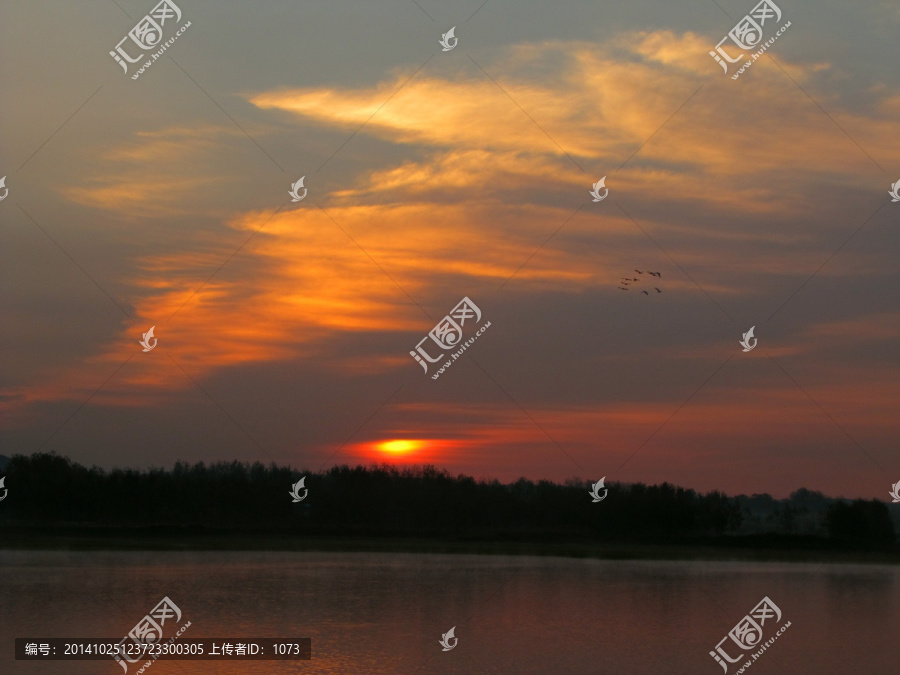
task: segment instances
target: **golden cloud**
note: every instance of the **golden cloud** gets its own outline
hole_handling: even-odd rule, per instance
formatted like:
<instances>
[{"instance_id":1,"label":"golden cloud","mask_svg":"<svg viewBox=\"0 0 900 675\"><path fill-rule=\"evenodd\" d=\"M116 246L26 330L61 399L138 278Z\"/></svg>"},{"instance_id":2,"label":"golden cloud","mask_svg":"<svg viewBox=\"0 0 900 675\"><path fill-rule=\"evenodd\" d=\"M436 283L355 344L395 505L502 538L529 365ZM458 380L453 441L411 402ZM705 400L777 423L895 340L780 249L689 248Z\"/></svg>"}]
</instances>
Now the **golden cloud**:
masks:
<instances>
[{"instance_id":1,"label":"golden cloud","mask_svg":"<svg viewBox=\"0 0 900 675\"><path fill-rule=\"evenodd\" d=\"M662 206L676 202L712 212L795 215L817 180L843 180L854 165L869 162L778 68L763 59L753 67L753 91L722 78L709 56L706 37L660 31L623 34L605 43L551 42L513 47L483 66L445 76L432 64L403 85L408 73L359 90L324 87L263 92L248 97L258 109L286 111L331 128L362 131L396 144L418 146L420 158L378 166L322 200L324 212L309 198L302 206L274 215L272 210L233 215L219 234L194 234L191 246L144 255L134 279L136 318L89 364L96 366L56 380L58 395L92 390L98 372L127 358L141 333L154 323L162 345L197 378L241 364L281 361L317 354L337 369L358 372L359 358L334 355L328 345L335 336L366 332L426 331L432 325L406 295L427 306L437 279L458 278L464 288L499 285L540 248L516 277L517 291L580 290L596 286L598 275L622 275L620 250L584 245L602 226L588 211L565 224L565 235L544 243L587 196L590 182L605 174L616 196ZM196 193L241 182L215 160L223 140L238 132L207 126L199 129L171 128L139 135L133 143L107 152L102 159L114 165L66 192L72 201L104 211L139 212L155 217L190 214L201 208ZM663 207L647 223L670 238L665 249L684 265L704 264L715 241L785 243L805 235L682 222ZM834 112L834 119L885 157L900 158L900 146L892 133L900 96L884 94L872 112ZM131 401L123 392L134 388L190 386L162 369L126 372L106 402ZM646 241L634 224L608 203L601 220L605 242ZM717 259L744 261L748 273L784 264L782 259L746 263L746 249L734 246ZM398 367L403 360L386 353L367 360L367 373ZM703 283L721 293L743 293L739 277ZM258 229L260 233L193 297L208 276ZM599 175L586 177L565 153ZM638 156L621 171L616 168L636 151ZM678 290L701 293L685 281Z\"/></svg>"}]
</instances>

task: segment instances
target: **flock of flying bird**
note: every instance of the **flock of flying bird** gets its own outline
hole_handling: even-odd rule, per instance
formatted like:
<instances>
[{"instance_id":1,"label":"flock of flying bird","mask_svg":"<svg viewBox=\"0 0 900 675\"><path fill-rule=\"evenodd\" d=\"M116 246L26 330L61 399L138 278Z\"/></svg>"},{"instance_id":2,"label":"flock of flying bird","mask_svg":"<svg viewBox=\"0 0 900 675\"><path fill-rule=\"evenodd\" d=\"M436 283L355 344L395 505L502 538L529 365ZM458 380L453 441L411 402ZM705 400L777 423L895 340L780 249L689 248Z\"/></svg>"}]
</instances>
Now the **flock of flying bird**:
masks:
<instances>
[{"instance_id":1,"label":"flock of flying bird","mask_svg":"<svg viewBox=\"0 0 900 675\"><path fill-rule=\"evenodd\" d=\"M627 291L630 290L629 286L632 282L636 282L640 280L640 277L636 278L626 278L621 279L620 283L619 290ZM647 271L646 274L656 277L661 278L661 272ZM645 272L636 269L633 271L641 275L645 274ZM654 289L657 293L662 293L661 289L655 286ZM645 295L650 295L646 289L639 292Z\"/></svg>"}]
</instances>

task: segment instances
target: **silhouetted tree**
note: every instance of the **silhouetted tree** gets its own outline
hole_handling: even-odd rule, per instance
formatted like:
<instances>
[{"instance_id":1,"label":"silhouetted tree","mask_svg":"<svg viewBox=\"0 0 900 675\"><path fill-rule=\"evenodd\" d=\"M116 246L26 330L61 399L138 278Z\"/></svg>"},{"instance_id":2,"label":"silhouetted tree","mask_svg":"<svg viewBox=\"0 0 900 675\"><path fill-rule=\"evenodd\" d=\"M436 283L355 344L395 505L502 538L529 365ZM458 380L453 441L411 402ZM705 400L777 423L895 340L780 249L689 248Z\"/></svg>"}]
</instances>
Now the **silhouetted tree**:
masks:
<instances>
[{"instance_id":1,"label":"silhouetted tree","mask_svg":"<svg viewBox=\"0 0 900 675\"><path fill-rule=\"evenodd\" d=\"M831 537L845 544L866 547L883 547L893 545L895 537L892 521L886 505L877 501L856 500L849 504L842 501L837 501L830 505L827 514L828 531Z\"/></svg>"},{"instance_id":2,"label":"silhouetted tree","mask_svg":"<svg viewBox=\"0 0 900 675\"><path fill-rule=\"evenodd\" d=\"M431 465L400 468L385 464L367 467L336 466L321 472L300 471L284 466L227 462L213 464L177 462L171 470L153 468L145 470L86 468L54 453L12 457L4 470L9 495L0 508L0 527L49 528L160 531L188 528L193 530L308 535L435 537L478 540L687 542L736 537L737 532L792 534L801 515L809 530L818 524L839 544L889 547L894 541L894 526L884 503L859 500L849 504L808 491L796 491L789 500L774 500L768 495L729 497L718 491L703 494L666 483L656 485L608 483L608 497L599 504L591 503L588 482L574 479L561 483L521 479L508 484L452 474ZM289 497L290 485L306 474L307 499L294 504Z\"/></svg>"}]
</instances>

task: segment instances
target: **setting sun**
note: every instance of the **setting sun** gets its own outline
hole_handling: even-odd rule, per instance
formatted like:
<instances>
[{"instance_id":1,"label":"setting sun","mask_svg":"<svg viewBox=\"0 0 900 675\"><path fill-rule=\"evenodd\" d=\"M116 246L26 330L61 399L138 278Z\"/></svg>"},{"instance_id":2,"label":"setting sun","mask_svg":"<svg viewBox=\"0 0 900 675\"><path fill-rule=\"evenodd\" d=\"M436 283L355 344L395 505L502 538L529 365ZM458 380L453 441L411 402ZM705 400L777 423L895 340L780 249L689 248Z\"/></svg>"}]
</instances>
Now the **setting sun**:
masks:
<instances>
[{"instance_id":1,"label":"setting sun","mask_svg":"<svg viewBox=\"0 0 900 675\"><path fill-rule=\"evenodd\" d=\"M406 455L425 447L426 442L421 440L415 440L407 439L401 440L396 440L385 441L375 444L376 449L383 453L393 455Z\"/></svg>"}]
</instances>

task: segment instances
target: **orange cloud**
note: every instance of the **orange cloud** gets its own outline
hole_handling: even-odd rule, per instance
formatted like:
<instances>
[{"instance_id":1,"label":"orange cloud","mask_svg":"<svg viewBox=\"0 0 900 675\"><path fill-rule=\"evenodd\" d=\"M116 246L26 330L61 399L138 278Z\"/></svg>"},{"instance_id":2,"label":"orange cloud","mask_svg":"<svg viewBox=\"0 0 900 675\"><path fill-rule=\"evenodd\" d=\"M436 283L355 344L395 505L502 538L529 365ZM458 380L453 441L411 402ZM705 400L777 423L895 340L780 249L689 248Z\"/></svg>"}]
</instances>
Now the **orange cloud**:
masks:
<instances>
[{"instance_id":1,"label":"orange cloud","mask_svg":"<svg viewBox=\"0 0 900 675\"><path fill-rule=\"evenodd\" d=\"M200 126L196 127L174 127L153 131L140 131L133 142L103 152L97 159L103 168L98 170L81 185L63 187L62 194L69 200L80 205L133 218L164 218L188 214L208 214L216 208L211 199L202 199L208 195L219 194L227 183L242 184L239 176L227 177L212 169L223 149L229 147L237 132L227 127Z\"/></svg>"},{"instance_id":2,"label":"orange cloud","mask_svg":"<svg viewBox=\"0 0 900 675\"><path fill-rule=\"evenodd\" d=\"M258 108L284 110L326 125L355 129L365 124L363 132L398 143L433 146L444 172L429 172L432 162L405 166L407 175L398 182L419 193L426 187L481 185L486 169L474 172L448 171L449 157L440 156L449 149L455 154L478 151L502 162L502 175L518 162L517 172L529 185L549 179L583 185L586 178L565 161L566 152L608 174L640 147L640 159L661 164L654 170L632 168L617 177L620 189L636 194L663 194L672 199L713 201L768 213L792 207L792 201L782 197L787 183L801 185L812 164L819 175L830 174L844 183L853 167L868 171L873 165L767 57L755 65L753 95L722 78L708 55L709 39L689 33L658 31L622 34L606 43L551 42L513 47L494 61L482 64L499 87L474 64L464 74L442 77L430 66L404 84L409 74L400 74L373 87L351 90L326 87L265 92L248 97ZM885 157L900 158L900 142L893 133L895 103L889 98L869 113L833 111L832 116L862 144ZM728 183L713 193L698 179L711 174ZM748 174L757 178L773 172L766 185L744 186ZM671 116L702 84L705 88L679 115ZM388 175L382 175L384 191L399 184ZM793 75L802 85L807 69ZM533 155L543 156L543 165L537 167ZM656 134L665 122L666 133Z\"/></svg>"},{"instance_id":3,"label":"orange cloud","mask_svg":"<svg viewBox=\"0 0 900 675\"><path fill-rule=\"evenodd\" d=\"M380 165L320 201L328 215L309 201L273 216L271 210L221 216L229 225L216 233L196 233L188 245L142 256L138 274L122 282L134 289L136 316L104 350L47 385L27 391L30 398L73 396L92 391L99 376L132 354L141 333L154 324L161 344L198 379L232 366L316 356L337 370L373 373L401 367L406 353L359 357L334 354L329 343L336 336L364 332L426 331L432 325L405 294L426 305L438 279L457 278L463 287L498 286L540 247L544 246L515 277L519 292L558 290L576 292L597 286L600 275L621 276L621 252L609 246L584 246L600 232L599 216L586 211L565 224L565 234L543 245L586 196L591 181L564 155L567 151L593 171L602 166L616 199L650 205L690 204L709 212L796 215L813 180L847 180L848 162L868 162L855 148L835 153L833 140L847 140L776 68L764 60L755 65L753 94L719 78L703 36L660 31L623 34L606 43L554 42L517 46L482 64L503 90L476 68L450 76L429 65L384 104L406 79L406 74L358 90L323 87L258 93L249 100L261 110L284 110L333 128L357 129L394 143L424 145L425 158ZM116 170L103 170L65 193L71 200L99 210L162 217L205 210L195 195L241 181L218 165L215 154L235 131L203 126L197 129L171 128L138 135L134 142L103 154ZM665 250L687 267L705 265L715 244L801 244L809 234L680 222L664 208L640 222L669 237ZM900 157L900 143L892 132L900 95L884 93L874 111L834 112L835 119L885 156ZM132 402L125 391L191 386L182 375L136 365L151 360L143 357L100 396L108 403ZM749 262L741 245L716 252L716 264L726 269L740 262L744 275L781 270L797 256L791 249ZM601 218L604 242L646 241L634 224L607 201ZM735 295L748 292L741 276L732 270L727 278L702 279L709 292ZM252 233L262 228L249 244L192 298L194 292ZM704 89L654 137L677 108L705 81ZM691 282L670 282L669 290L700 294ZM651 137L634 161L620 172L615 168ZM736 129L733 121L742 110L748 122Z\"/></svg>"}]
</instances>

